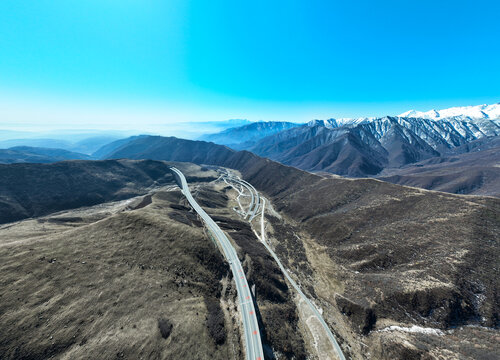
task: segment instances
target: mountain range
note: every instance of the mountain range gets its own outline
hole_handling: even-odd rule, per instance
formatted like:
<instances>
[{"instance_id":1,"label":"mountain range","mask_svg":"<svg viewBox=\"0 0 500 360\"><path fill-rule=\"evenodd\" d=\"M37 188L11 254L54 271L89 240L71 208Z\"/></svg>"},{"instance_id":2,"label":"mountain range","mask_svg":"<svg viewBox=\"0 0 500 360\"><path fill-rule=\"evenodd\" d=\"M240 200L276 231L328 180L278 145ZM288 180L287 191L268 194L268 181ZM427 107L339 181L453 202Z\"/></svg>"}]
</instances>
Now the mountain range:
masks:
<instances>
[{"instance_id":1,"label":"mountain range","mask_svg":"<svg viewBox=\"0 0 500 360\"><path fill-rule=\"evenodd\" d=\"M242 120L231 120L222 124L223 132L202 135L201 140L227 146L226 150L247 150L261 156L311 172L327 173L351 177L375 177L385 181L435 190L464 194L500 195L499 179L500 173L498 158L500 127L500 104L451 108L421 112L411 110L397 116L313 120L305 124L285 122L250 122ZM0 151L0 163L32 162L45 163L74 159L143 158L158 159L158 154L165 154L163 137L142 135L119 139L93 136L73 144L61 140L41 139L28 139L31 143L48 145L43 147L13 147ZM197 159L211 160L212 156L206 143L196 142ZM52 143L63 148L79 148L81 152L46 147ZM4 144L15 144L22 140L5 140ZM168 157L173 159L180 155L176 152ZM181 144L183 139L170 139ZM227 129L232 123L239 126Z\"/></svg>"},{"instance_id":2,"label":"mountain range","mask_svg":"<svg viewBox=\"0 0 500 360\"><path fill-rule=\"evenodd\" d=\"M464 121L435 121L427 119L394 117L387 116L369 121L353 124L338 126L329 121L313 121L303 126L280 132L262 139L248 149L256 154L311 171L327 171L342 175L354 176L375 175L385 168L398 167L450 152L455 148L482 138L499 136L500 132L500 121L493 120L468 122ZM361 160L346 163L345 158Z\"/></svg>"},{"instance_id":3,"label":"mountain range","mask_svg":"<svg viewBox=\"0 0 500 360\"><path fill-rule=\"evenodd\" d=\"M500 103L489 105L486 104L474 106L454 107L442 110L432 110L425 112L410 110L399 115L401 117L409 117L422 118L436 120L446 119L463 120L480 119L484 120L489 119L494 120L500 118Z\"/></svg>"},{"instance_id":4,"label":"mountain range","mask_svg":"<svg viewBox=\"0 0 500 360\"><path fill-rule=\"evenodd\" d=\"M500 133L499 104L439 110L423 113L422 117L410 117L421 113L413 111L402 114L411 116L388 116L380 118L370 118L314 120L308 123L282 130L279 123L274 127L272 123L266 124L267 129L273 128L272 135L262 134L259 140L255 136L250 143L243 140L237 144L238 139L242 139L246 127L230 129L207 138L236 149L245 149L261 156L312 172L324 172L353 177L379 177L396 183L409 184L435 190L448 189L452 192L496 195L500 193L500 185L496 184L499 172L498 158L491 154L496 152L492 148L498 147L497 137ZM476 152L486 149L490 150L488 155L465 156L472 148ZM433 165L429 172L420 171L432 163ZM419 175L410 169L413 166L419 169ZM454 180L454 185L447 186L446 182ZM436 161L447 165L437 166Z\"/></svg>"},{"instance_id":5,"label":"mountain range","mask_svg":"<svg viewBox=\"0 0 500 360\"><path fill-rule=\"evenodd\" d=\"M155 135L149 130L88 130L84 129L80 130L23 131L7 130L0 129L0 149L6 149L19 146L26 146L43 148L56 148L91 155L105 145L116 140L139 135L139 134L150 135ZM222 131L229 128L239 127L251 123L248 119L231 119L223 121L195 121L168 123L156 131L165 132L174 136L190 139L193 139L205 134Z\"/></svg>"}]
</instances>

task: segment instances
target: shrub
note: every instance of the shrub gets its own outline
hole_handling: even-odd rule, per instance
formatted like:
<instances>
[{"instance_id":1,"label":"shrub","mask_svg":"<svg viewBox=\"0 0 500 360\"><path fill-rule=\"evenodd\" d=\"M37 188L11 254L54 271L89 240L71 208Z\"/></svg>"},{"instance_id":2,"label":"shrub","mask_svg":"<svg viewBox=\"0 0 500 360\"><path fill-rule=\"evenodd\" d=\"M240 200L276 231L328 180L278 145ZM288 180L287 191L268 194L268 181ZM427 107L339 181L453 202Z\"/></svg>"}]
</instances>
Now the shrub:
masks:
<instances>
[{"instance_id":1,"label":"shrub","mask_svg":"<svg viewBox=\"0 0 500 360\"><path fill-rule=\"evenodd\" d=\"M207 325L211 336L214 340L217 345L225 344L226 338L226 332L224 324L224 314L220 306L220 302L215 298L205 298L205 302L207 307L208 314L207 319Z\"/></svg>"},{"instance_id":2,"label":"shrub","mask_svg":"<svg viewBox=\"0 0 500 360\"><path fill-rule=\"evenodd\" d=\"M167 339L170 335L173 327L172 323L168 320L163 318L159 318L161 319L158 319L158 325L161 335L164 339Z\"/></svg>"}]
</instances>

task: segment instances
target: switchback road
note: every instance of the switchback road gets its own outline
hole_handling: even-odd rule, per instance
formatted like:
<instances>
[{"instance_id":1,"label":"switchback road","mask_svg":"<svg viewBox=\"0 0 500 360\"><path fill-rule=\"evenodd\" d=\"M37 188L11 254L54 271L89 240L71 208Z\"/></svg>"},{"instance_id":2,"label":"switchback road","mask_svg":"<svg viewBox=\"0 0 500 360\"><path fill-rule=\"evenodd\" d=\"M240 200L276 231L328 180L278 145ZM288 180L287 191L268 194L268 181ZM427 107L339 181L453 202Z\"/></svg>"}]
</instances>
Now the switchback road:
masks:
<instances>
[{"instance_id":1,"label":"switchback road","mask_svg":"<svg viewBox=\"0 0 500 360\"><path fill-rule=\"evenodd\" d=\"M266 241L265 234L265 222L264 218L265 204L265 199L261 197L255 188L249 183L226 171L222 176L223 180L234 188L236 184L241 185L249 191L252 200L248 211L242 214L246 219L248 215L250 215L249 222L256 216L256 212L261 208L261 234L260 239L263 244L276 262L284 275L292 286L311 309L323 328L337 355L340 360L345 360L345 357L337 341L329 327L316 307L307 297L302 291L297 283L292 278L284 267L276 254ZM255 202L254 199L258 199Z\"/></svg>"},{"instance_id":2,"label":"switchback road","mask_svg":"<svg viewBox=\"0 0 500 360\"><path fill-rule=\"evenodd\" d=\"M192 207L203 220L213 236L218 242L223 251L225 257L230 265L236 285L243 323L247 360L264 360L263 350L258 323L254 306L252 295L241 264L234 248L225 234L213 220L198 204L192 196L185 177L181 171L171 166L171 170L175 173L182 192Z\"/></svg>"}]
</instances>

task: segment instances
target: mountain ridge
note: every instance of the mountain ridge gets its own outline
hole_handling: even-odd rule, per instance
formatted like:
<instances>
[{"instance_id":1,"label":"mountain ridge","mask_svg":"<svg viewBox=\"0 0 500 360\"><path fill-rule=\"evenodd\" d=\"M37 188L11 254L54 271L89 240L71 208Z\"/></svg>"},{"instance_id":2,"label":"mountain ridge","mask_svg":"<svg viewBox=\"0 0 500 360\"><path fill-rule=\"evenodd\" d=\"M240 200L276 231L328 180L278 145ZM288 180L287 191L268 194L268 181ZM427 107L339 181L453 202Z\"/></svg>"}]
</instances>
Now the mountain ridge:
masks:
<instances>
[{"instance_id":1,"label":"mountain ridge","mask_svg":"<svg viewBox=\"0 0 500 360\"><path fill-rule=\"evenodd\" d=\"M25 146L17 146L7 149L0 149L0 163L49 163L67 160L90 160L91 156L81 153L74 152L62 149L56 148L33 147Z\"/></svg>"},{"instance_id":2,"label":"mountain ridge","mask_svg":"<svg viewBox=\"0 0 500 360\"><path fill-rule=\"evenodd\" d=\"M248 124L238 127L227 129L218 133L212 134L207 134L200 137L199 140L207 141L229 146L237 151L248 147L254 144L259 140L267 136L301 125L296 123L286 122L260 121Z\"/></svg>"},{"instance_id":3,"label":"mountain ridge","mask_svg":"<svg viewBox=\"0 0 500 360\"><path fill-rule=\"evenodd\" d=\"M317 121L292 129L287 130L264 138L248 149L260 156L268 157L286 164L310 171L326 171L341 175L354 176L375 176L384 168L395 168L420 161L428 158L435 157L476 140L500 135L500 121L482 121L474 124L462 121L439 122L427 119L406 118L392 117L387 116L367 122L355 123L345 126L335 127L332 123ZM358 153L366 160L373 165L371 171L363 171L360 167L356 170L350 169L344 161L345 157L358 157L353 154L342 156L341 153ZM351 135L347 143L351 148L341 148L347 132Z\"/></svg>"},{"instance_id":4,"label":"mountain ridge","mask_svg":"<svg viewBox=\"0 0 500 360\"><path fill-rule=\"evenodd\" d=\"M258 155L309 171L318 172L323 171L350 177L379 176L387 169L396 169L421 162L430 158L446 156L452 154L460 148L461 153L468 150L467 144L476 143L483 138L485 145L492 138L500 135L500 104L450 108L430 113L420 113L413 111L408 111L398 116L329 119L325 120L312 120L305 124L293 126L287 129L275 129L272 134L264 133L254 137L252 141L245 141L245 130L253 124L238 128L229 129L222 133L208 135L204 138L230 147L236 150L248 150ZM495 166L489 162L487 167ZM491 174L495 171L486 170ZM423 117L413 117L419 114Z\"/></svg>"},{"instance_id":5,"label":"mountain ridge","mask_svg":"<svg viewBox=\"0 0 500 360\"><path fill-rule=\"evenodd\" d=\"M401 117L406 117L423 118L435 120L447 119L464 120L489 119L493 120L500 119L500 103L490 105L486 104L473 106L451 107L446 109L438 110L433 109L425 112L413 110L409 110L397 116Z\"/></svg>"}]
</instances>

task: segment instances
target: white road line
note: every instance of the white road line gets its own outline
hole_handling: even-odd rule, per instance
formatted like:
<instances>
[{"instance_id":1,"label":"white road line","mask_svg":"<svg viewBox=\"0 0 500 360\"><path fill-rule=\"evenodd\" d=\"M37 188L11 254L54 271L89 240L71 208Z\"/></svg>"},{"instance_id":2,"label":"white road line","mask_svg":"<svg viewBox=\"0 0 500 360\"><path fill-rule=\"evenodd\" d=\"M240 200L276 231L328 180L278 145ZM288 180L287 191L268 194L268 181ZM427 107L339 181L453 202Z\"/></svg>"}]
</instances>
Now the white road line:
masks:
<instances>
[{"instance_id":1,"label":"white road line","mask_svg":"<svg viewBox=\"0 0 500 360\"><path fill-rule=\"evenodd\" d=\"M237 190L239 192L238 200L240 196L251 196L251 201L247 212L245 212L244 216L245 220L250 215L249 221L252 221L256 215L260 207L260 195L254 187L253 185L242 179L238 177L233 175L227 174L223 179L226 184L228 184ZM227 181L234 182L242 187L242 190L241 192L235 188L236 187ZM244 194L244 189L248 191L249 195Z\"/></svg>"},{"instance_id":2,"label":"white road line","mask_svg":"<svg viewBox=\"0 0 500 360\"><path fill-rule=\"evenodd\" d=\"M199 205L194 199L191 194L186 180L181 171L173 167L169 168L177 175L180 181L181 190L190 204L203 220L207 226L219 243L226 259L230 265L236 285L241 310L246 348L246 356L248 360L264 360L262 344L256 314L249 287L239 259L234 248L225 234L213 220Z\"/></svg>"}]
</instances>

